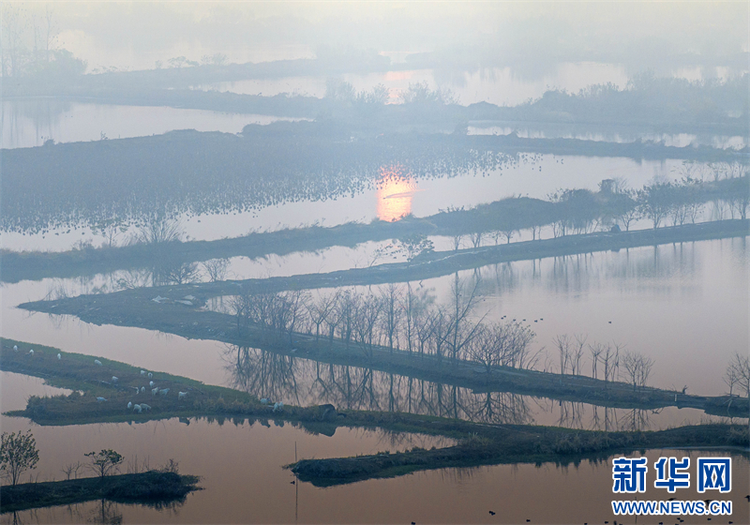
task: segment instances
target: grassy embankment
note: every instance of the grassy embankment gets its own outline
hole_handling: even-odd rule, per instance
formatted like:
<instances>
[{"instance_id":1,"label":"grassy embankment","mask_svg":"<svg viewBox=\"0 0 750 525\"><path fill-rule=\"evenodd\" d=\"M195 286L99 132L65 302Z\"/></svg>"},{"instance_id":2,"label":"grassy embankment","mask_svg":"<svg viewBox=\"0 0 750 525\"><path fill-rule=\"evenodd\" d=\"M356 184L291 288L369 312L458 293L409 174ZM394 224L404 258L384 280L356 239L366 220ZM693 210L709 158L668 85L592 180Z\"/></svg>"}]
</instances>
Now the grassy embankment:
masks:
<instances>
[{"instance_id":1,"label":"grassy embankment","mask_svg":"<svg viewBox=\"0 0 750 525\"><path fill-rule=\"evenodd\" d=\"M49 384L75 389L69 396L31 397L25 410L12 412L7 415L29 417L41 424L61 425L107 421L142 421L172 417L214 416L261 420L276 419L290 422L312 431L332 435L336 427L383 428L395 431L447 436L459 440L457 445L441 449L426 450L416 449L403 453L320 460L303 460L291 466L300 479L323 485L350 482L368 478L400 475L417 470L515 462L576 461L584 457L603 457L618 452L660 447L748 447L748 427L736 425L705 425L684 427L654 432L609 432L576 430L552 427L483 424L454 419L410 414L347 410L338 412L332 405L308 407L285 406L277 412L248 394L225 388L206 385L181 377L154 373L158 385L188 391L189 395L180 401L173 390L166 396L134 395L129 390L145 381L138 368L103 358L101 367L93 363L94 357L67 353L57 360L58 349L36 345L34 356L26 355L31 344L4 339L2 343L2 369L46 378ZM153 406L149 412L135 413L125 407L128 400L138 401L139 396ZM112 372L120 374L117 384L111 382ZM107 402L96 402L96 395L107 397ZM19 353L13 352L12 344L19 345Z\"/></svg>"},{"instance_id":2,"label":"grassy embankment","mask_svg":"<svg viewBox=\"0 0 750 525\"><path fill-rule=\"evenodd\" d=\"M361 367L484 392L496 391L618 408L654 409L669 406L688 407L727 417L748 417L748 398L708 397L648 387L638 387L620 382L606 382L590 378L497 366L489 373L481 366L470 361L437 359L376 346L364 353L357 345L325 339L316 340L308 334L294 334L294 348L286 337L272 339L252 327L244 328L242 336L238 336L232 317L212 312L200 312L174 306L167 314L151 301L141 313L148 319L157 321L164 331L185 335L184 330L199 336L198 331L208 330L209 337L239 345L258 347L269 351L332 364ZM203 411L208 414L233 410L252 416L267 416L271 408L260 404L254 396L227 388L208 385L163 373L154 373L155 386L161 389L170 388L169 394L152 396L149 379L141 375L139 370L125 364L102 359L103 366L96 365L91 357L65 353L62 360L57 360L55 350L38 347L33 358L27 354L29 345L4 340L1 365L5 370L43 377L56 386L91 392L89 396L81 396L76 392L53 402L32 398L23 414L41 424L56 424L61 419L67 422L120 421L133 417L144 419L194 415ZM319 410L290 407L284 411L301 420L319 421ZM151 404L152 411L134 415L124 408L128 402ZM146 393L133 394L136 386L146 386ZM189 393L181 401L176 394L181 391ZM106 397L109 401L97 403L96 396ZM13 344L19 344L19 353L10 350ZM191 322L193 318L201 320L200 328ZM110 379L113 375L119 378L115 385Z\"/></svg>"},{"instance_id":3,"label":"grassy embankment","mask_svg":"<svg viewBox=\"0 0 750 525\"><path fill-rule=\"evenodd\" d=\"M239 286L246 291L262 293L289 290L312 289L415 281L444 276L456 272L499 263L588 253L705 240L750 236L750 220L737 219L616 233L601 232L588 234L570 235L554 238L448 251L424 253L410 262L382 264L331 272L256 279L230 280L150 287L147 293L153 296L169 292L193 295L204 301L211 297L236 294ZM38 301L24 304L24 308L46 312L52 302ZM109 295L120 297L130 294L141 294L140 290L126 290Z\"/></svg>"},{"instance_id":4,"label":"grassy embankment","mask_svg":"<svg viewBox=\"0 0 750 525\"><path fill-rule=\"evenodd\" d=\"M610 247L681 239L712 238L728 234L747 236L748 221L723 221L721 222L634 232L573 236L432 255L421 261L334 272L329 274L312 274L288 277L207 283L128 290L122 292L26 303L21 308L49 313L74 315L86 322L138 327L192 338L209 339L241 346L259 347L278 353L292 355L295 349L300 351L295 355L322 362L363 367L483 391L509 392L625 408L655 408L669 406L699 408L715 415L744 417L748 411L747 399L697 396L653 388L637 388L621 383L605 382L590 378L497 367L486 373L478 364L466 361L439 360L378 347L363 349L339 340L317 340L308 334L293 333L287 338L270 339L262 330L250 327L239 334L234 316L197 309L211 296L236 294L239 288L248 293L375 283L426 278L484 264L491 258L515 260L531 251L536 254L587 251ZM190 306L183 304L186 294L197 296ZM167 298L158 303L151 300L157 295Z\"/></svg>"},{"instance_id":5,"label":"grassy embankment","mask_svg":"<svg viewBox=\"0 0 750 525\"><path fill-rule=\"evenodd\" d=\"M86 478L58 481L20 484L15 486L1 486L0 491L0 512L4 513L44 507L74 504L103 499L124 503L137 503L149 505L159 505L184 500L188 493L200 489L197 485L200 477L178 474L173 472L149 471L143 473L116 475L104 477Z\"/></svg>"},{"instance_id":6,"label":"grassy embankment","mask_svg":"<svg viewBox=\"0 0 750 525\"><path fill-rule=\"evenodd\" d=\"M746 426L716 424L680 427L661 431L631 432L609 432L574 430L558 428L526 426L504 426L480 436L472 436L451 447L427 450L418 448L403 452L378 454L343 458L317 459L304 459L288 466L302 481L308 481L317 486L339 485L369 479L401 476L415 471L516 463L534 463L553 462L564 465L586 459L604 459L615 454L628 454L637 450L660 448L720 448L748 455L748 430Z\"/></svg>"}]
</instances>

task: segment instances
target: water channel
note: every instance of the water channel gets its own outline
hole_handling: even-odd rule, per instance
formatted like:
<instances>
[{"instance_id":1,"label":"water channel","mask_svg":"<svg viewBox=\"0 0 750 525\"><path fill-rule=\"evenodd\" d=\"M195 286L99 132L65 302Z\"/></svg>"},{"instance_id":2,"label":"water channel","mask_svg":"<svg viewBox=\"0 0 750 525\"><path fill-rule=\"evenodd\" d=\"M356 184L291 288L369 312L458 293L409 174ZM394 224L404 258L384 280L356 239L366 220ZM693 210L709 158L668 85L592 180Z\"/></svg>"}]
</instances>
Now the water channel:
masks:
<instances>
[{"instance_id":1,"label":"water channel","mask_svg":"<svg viewBox=\"0 0 750 525\"><path fill-rule=\"evenodd\" d=\"M42 459L34 475L39 480L63 479L62 468L83 459L83 453L104 448L118 449L131 469L160 466L172 458L179 462L181 471L202 476L204 490L190 495L184 504L164 509L96 502L0 516L1 523L77 523L88 521L134 523L348 523L352 522L535 523L603 522L611 519L611 460L584 459L572 465L525 464L419 472L408 476L321 489L305 483L289 484L294 478L283 466L294 461L295 448L300 458L343 456L450 444L447 439L374 430L340 428L330 437L284 423L197 419L53 427L41 427L25 419L2 416L2 431L33 429ZM589 341L618 342L655 360L651 385L705 395L722 395L727 389L722 379L729 358L750 348L748 329L748 255L746 239L723 239L501 264L459 273L460 280L480 279L480 300L475 317L522 319L536 333L535 348L543 353L538 368L555 371L554 336L585 334ZM249 213L185 216L180 224L189 238L207 240L319 222L329 226L349 221L394 220L407 213L425 217L452 206L468 207L515 195L542 198L560 188L583 187L594 190L604 178L622 178L634 189L654 178L679 178L681 161L650 162L620 158L538 155L487 174L412 180L406 187L374 187L336 200L285 203ZM560 425L575 428L620 428L656 429L719 420L694 410L672 408L654 412L608 411L586 405L498 393L488 395L459 390L454 406L437 399L453 388L360 369L323 368L323 382L334 386L346 372L370 388L359 398L327 394L316 385L322 369L315 362L270 355L248 348L249 362L276 359L290 374L258 378L251 392L301 404L332 402L340 406L449 415L480 421ZM230 361L237 349L211 340L194 340L133 328L91 325L72 318L29 313L14 306L49 296L116 290L123 273L86 278L50 279L2 285L2 336L194 378L208 383L235 386L248 381ZM148 107L154 121L131 129L128 113L146 115L146 108L122 108L72 103L50 120L52 127L35 128L34 119L10 124L15 147L30 146L59 131L69 140L93 140L99 122L116 122L104 132L110 138L165 132L182 126L236 132L248 122L268 123L268 118ZM336 270L365 265L382 242L363 246L277 256L258 261L238 257L230 262L230 272L236 278ZM80 240L101 241L89 229L30 235L2 232L3 249L65 250ZM23 407L28 396L58 393L35 378L2 373L2 412ZM747 514L748 462L743 455L733 455L735 523L741 523ZM431 291L438 303L448 301L454 275L411 284ZM78 132L63 121L87 118ZM643 499L663 499L664 493L650 488ZM650 461L675 451L646 451ZM691 491L683 499L704 499ZM378 286L358 289L378 293ZM314 290L313 298L331 290Z\"/></svg>"}]
</instances>

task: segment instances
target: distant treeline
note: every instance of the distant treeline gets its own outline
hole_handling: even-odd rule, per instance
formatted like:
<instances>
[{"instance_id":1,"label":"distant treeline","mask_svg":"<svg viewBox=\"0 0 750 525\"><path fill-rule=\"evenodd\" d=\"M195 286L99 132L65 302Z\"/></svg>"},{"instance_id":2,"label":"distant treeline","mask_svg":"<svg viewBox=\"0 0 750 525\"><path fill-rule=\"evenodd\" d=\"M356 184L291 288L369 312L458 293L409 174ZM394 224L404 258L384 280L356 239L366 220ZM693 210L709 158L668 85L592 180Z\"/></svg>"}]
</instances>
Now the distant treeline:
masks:
<instances>
[{"instance_id":1,"label":"distant treeline","mask_svg":"<svg viewBox=\"0 0 750 525\"><path fill-rule=\"evenodd\" d=\"M546 92L542 98L512 107L501 107L485 102L463 106L452 96L429 96L427 85L413 84L405 94L403 106L386 105L387 98L355 93L351 86L344 90L328 90L324 99L288 93L271 97L200 91L190 87L203 84L251 79L315 76L332 79L347 73L370 73L413 68L420 63L419 59L410 64L391 64L389 59L373 53L364 52L313 59L286 60L253 64L190 63L184 59L165 69L81 75L80 68L69 68L65 76L56 75L53 83L37 76L22 76L2 85L3 97L36 95L78 97L103 103L168 106L240 113L255 113L314 118L335 114L338 120L392 129L405 125L422 124L439 121L446 125L460 125L470 120L490 120L512 122L638 125L674 132L712 131L716 133L747 136L749 127L747 93L750 89L750 76L746 74L730 78L724 82L713 80L697 81L675 78L657 78L652 71L635 76L623 90L612 84L590 86L576 94L553 90ZM421 67L431 67L428 59Z\"/></svg>"}]
</instances>

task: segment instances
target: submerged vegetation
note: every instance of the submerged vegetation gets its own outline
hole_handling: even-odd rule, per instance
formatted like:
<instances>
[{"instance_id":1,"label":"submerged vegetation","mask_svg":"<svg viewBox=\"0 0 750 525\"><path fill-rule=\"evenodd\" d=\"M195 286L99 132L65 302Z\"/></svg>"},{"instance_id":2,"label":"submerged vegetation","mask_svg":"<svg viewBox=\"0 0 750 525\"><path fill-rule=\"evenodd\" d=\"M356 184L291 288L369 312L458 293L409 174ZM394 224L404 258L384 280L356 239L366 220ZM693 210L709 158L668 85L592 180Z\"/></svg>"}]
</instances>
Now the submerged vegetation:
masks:
<instances>
[{"instance_id":1,"label":"submerged vegetation","mask_svg":"<svg viewBox=\"0 0 750 525\"><path fill-rule=\"evenodd\" d=\"M385 166L400 164L413 180L487 173L526 162L526 154L591 155L630 157L638 159L678 159L744 165L745 159L741 152L704 148L680 148L643 144L618 144L568 139L523 139L515 137L415 134L405 137L399 134L356 138L348 128L332 122L280 122L266 126L247 126L241 136L215 132L177 131L160 136L14 149L3 152L4 175L3 179L4 209L0 225L4 231L35 233L56 229L103 225L114 220L126 225L149 223L155 215L171 218L204 214L246 212L284 203L303 201L321 201L359 193L377 183ZM286 155L291 148L295 155Z\"/></svg>"},{"instance_id":2,"label":"submerged vegetation","mask_svg":"<svg viewBox=\"0 0 750 525\"><path fill-rule=\"evenodd\" d=\"M98 227L108 240L102 248L87 246L61 253L2 251L3 263L1 280L12 283L25 278L90 274L116 270L155 267L152 285L190 282L200 279L195 263L201 260L209 281L222 281L226 274L226 259L240 255L257 258L273 253L281 255L293 252L317 250L334 246L353 246L368 241L394 239L394 251L405 252L409 260L430 254L431 249L427 235L453 236L457 247L465 237L476 248L494 240L495 246L502 240L509 244L514 236L529 229L533 239L541 238L542 228L551 228L553 237L611 229L628 231L636 220L648 218L655 226L695 224L702 216L707 203L714 203L714 220L726 217L745 219L750 201L750 185L744 164L717 164L711 170L714 180L705 180L706 173L696 173L702 166L685 162L683 179L676 183L656 182L637 191L623 189L615 179L602 180L600 192L584 190L560 190L546 200L514 197L468 209L447 210L424 218L407 217L395 222L374 221L369 224L350 223L329 228L314 226L261 233L252 233L244 237L211 241L184 241L178 222L155 213L142 223L129 241L116 247L118 231L127 229L124 222L108 221Z\"/></svg>"}]
</instances>

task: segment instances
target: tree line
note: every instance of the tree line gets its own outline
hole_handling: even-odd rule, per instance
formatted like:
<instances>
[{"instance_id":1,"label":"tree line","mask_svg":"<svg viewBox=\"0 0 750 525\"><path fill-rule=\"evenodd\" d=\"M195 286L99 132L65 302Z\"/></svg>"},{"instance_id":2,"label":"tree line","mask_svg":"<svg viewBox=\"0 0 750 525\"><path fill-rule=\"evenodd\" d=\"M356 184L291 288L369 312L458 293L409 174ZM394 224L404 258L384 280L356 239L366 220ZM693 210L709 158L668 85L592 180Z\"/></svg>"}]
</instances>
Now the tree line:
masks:
<instances>
[{"instance_id":1,"label":"tree line","mask_svg":"<svg viewBox=\"0 0 750 525\"><path fill-rule=\"evenodd\" d=\"M487 315L479 316L475 310L479 302L479 279L461 280L456 273L451 286L450 298L445 304L438 304L429 289L409 283L405 285L390 283L376 291L339 288L328 294L321 294L316 298L308 291L288 291L276 293L240 293L229 300L229 308L236 320L238 333L242 335L252 326L264 342L294 346L295 333L307 333L318 341L339 342L371 359L376 350L398 351L449 362L461 360L474 362L488 374L500 366L522 369L551 368L549 355L544 347L535 350L532 346L537 334L527 324L503 317L498 321L487 321ZM571 337L566 334L555 337L553 348L559 358L559 374L584 375L584 355L591 355L591 377L609 382L624 378L636 388L645 387L655 361L639 353L627 350L623 344L589 342L587 336L579 335Z\"/></svg>"}]
</instances>

